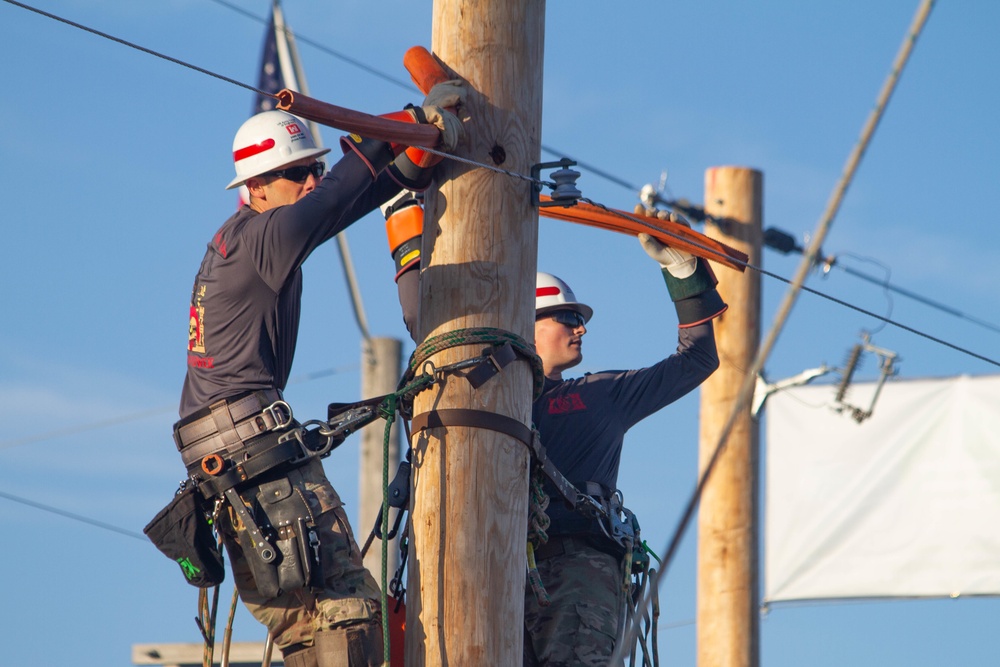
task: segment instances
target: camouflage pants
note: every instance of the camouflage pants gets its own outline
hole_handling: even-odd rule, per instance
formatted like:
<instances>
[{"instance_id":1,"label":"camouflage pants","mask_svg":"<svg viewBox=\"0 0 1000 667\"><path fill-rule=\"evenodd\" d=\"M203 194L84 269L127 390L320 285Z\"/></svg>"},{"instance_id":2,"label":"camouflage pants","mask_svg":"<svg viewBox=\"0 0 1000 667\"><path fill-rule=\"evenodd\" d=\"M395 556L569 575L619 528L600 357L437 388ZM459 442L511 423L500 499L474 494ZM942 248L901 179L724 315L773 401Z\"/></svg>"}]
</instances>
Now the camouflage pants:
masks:
<instances>
[{"instance_id":1,"label":"camouflage pants","mask_svg":"<svg viewBox=\"0 0 1000 667\"><path fill-rule=\"evenodd\" d=\"M606 667L612 655L624 610L624 601L622 565L615 557L598 550L582 539L571 537L554 538L550 541L559 541L565 553L540 560L537 565L541 579L551 599L551 605L540 607L533 592L527 587L525 598L525 666L564 667L579 666Z\"/></svg>"},{"instance_id":2,"label":"camouflage pants","mask_svg":"<svg viewBox=\"0 0 1000 667\"><path fill-rule=\"evenodd\" d=\"M283 650L294 645L313 646L315 632L352 626L373 625L381 637L380 594L378 584L363 564L340 498L326 477L320 462L315 459L306 465L289 472L287 476L293 490L300 491L315 522L320 542L323 589L303 588L282 593L275 598L265 598L258 592L250 567L236 534L233 517L224 513L220 517L219 528L223 535L240 598L254 617L269 629L278 648ZM381 650L374 663L381 664Z\"/></svg>"}]
</instances>

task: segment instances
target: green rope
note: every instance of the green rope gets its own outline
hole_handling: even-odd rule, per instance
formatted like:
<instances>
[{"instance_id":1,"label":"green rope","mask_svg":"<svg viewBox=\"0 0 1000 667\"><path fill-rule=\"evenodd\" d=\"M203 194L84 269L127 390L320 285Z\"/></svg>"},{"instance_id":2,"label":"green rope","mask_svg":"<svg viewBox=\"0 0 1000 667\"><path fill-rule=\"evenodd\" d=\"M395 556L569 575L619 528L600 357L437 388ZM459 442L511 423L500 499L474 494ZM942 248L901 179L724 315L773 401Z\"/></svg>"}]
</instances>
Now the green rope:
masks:
<instances>
[{"instance_id":1,"label":"green rope","mask_svg":"<svg viewBox=\"0 0 1000 667\"><path fill-rule=\"evenodd\" d=\"M551 500L544 489L542 480L537 466L534 466L529 479L529 506L528 529L528 539L539 546L546 543L548 539L547 531L550 525L550 519L546 511Z\"/></svg>"},{"instance_id":2,"label":"green rope","mask_svg":"<svg viewBox=\"0 0 1000 667\"><path fill-rule=\"evenodd\" d=\"M548 607L551 603L551 598L546 589L538 571L534 555L535 545L545 544L548 540L547 531L550 525L550 519L546 511L550 501L549 497L544 490L538 466L533 466L529 480L529 510L527 539L528 567L527 578L540 607Z\"/></svg>"},{"instance_id":3,"label":"green rope","mask_svg":"<svg viewBox=\"0 0 1000 667\"><path fill-rule=\"evenodd\" d=\"M389 665L390 651L390 638L387 587L388 545L389 505L388 500L388 465L391 427L395 419L397 407L397 394L390 394L380 405L379 410L380 416L386 420L383 443L383 460L382 483L383 489L381 535L381 593L380 597L383 631L383 661L385 665Z\"/></svg>"},{"instance_id":4,"label":"green rope","mask_svg":"<svg viewBox=\"0 0 1000 667\"><path fill-rule=\"evenodd\" d=\"M536 353L533 347L514 333L500 329L484 327L456 329L425 340L417 347L412 355L403 382L416 374L430 357L437 353L447 349L463 345L483 344L498 345L510 343L513 348L529 361L533 375L533 400L540 396L544 386L544 373L541 359Z\"/></svg>"}]
</instances>

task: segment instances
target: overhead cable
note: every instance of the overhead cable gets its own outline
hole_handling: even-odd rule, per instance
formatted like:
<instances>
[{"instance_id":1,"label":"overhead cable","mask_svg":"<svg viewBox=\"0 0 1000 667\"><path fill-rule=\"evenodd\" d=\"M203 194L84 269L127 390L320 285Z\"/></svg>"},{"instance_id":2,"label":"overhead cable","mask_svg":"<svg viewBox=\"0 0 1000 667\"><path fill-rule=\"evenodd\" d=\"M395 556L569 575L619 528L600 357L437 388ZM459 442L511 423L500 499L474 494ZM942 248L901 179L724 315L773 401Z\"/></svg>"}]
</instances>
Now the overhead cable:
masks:
<instances>
[{"instance_id":1,"label":"overhead cable","mask_svg":"<svg viewBox=\"0 0 1000 667\"><path fill-rule=\"evenodd\" d=\"M804 286L806 275L816 260L820 246L836 213L885 108L918 34L934 0L925 0L886 81L858 142L854 147L821 221L796 275L791 281L761 268L748 264L747 268L789 284L791 288L786 295L774 324L758 355L762 365L768 356L799 292L805 291L827 299L993 365L1000 366L998 362L915 329ZM33 8L15 0L3 0L136 49L240 86L264 95L269 94L256 88L179 60ZM498 172L511 177L551 187L553 184L466 158L420 146L426 152ZM589 203L609 210L601 204L584 199ZM647 224L640 220L635 220L641 224Z\"/></svg>"},{"instance_id":2,"label":"overhead cable","mask_svg":"<svg viewBox=\"0 0 1000 667\"><path fill-rule=\"evenodd\" d=\"M147 538L143 534L132 531L51 506L40 503L18 496L0 491L0 497L47 512L60 515L67 518L94 526L147 542Z\"/></svg>"},{"instance_id":3,"label":"overhead cable","mask_svg":"<svg viewBox=\"0 0 1000 667\"><path fill-rule=\"evenodd\" d=\"M870 141L934 4L934 0L923 0L917 11L880 93L875 107L867 119L859 140L852 150L842 175L835 187L830 201L817 227L817 231L812 240L768 335L747 372L734 402L733 408L722 430L719 440L704 467L663 556L661 568L638 608L646 609L673 557L699 503L701 495L723 451L738 417L749 407L756 385L756 380L769 356L771 351L812 266L852 179ZM629 624L624 635L624 641L619 642L609 665L619 664L623 660L622 647L631 645L638 630L638 624Z\"/></svg>"},{"instance_id":4,"label":"overhead cable","mask_svg":"<svg viewBox=\"0 0 1000 667\"><path fill-rule=\"evenodd\" d=\"M390 75L316 41L296 33L295 38L301 43L310 45L320 51L360 69L389 83L411 92L416 89L413 83ZM542 143L540 149L558 157L568 157L576 162L578 166L587 170L597 176L622 187L634 193L639 192L639 187L627 181L607 172L596 166L568 155L564 152ZM267 24L267 19L258 16L226 0L210 0L215 3L230 9L246 17L263 24ZM283 28L287 32L291 33L287 28Z\"/></svg>"},{"instance_id":5,"label":"overhead cable","mask_svg":"<svg viewBox=\"0 0 1000 667\"><path fill-rule=\"evenodd\" d=\"M795 282L761 267L735 258L728 258L733 262L771 278L790 285L792 289L804 291L911 333L998 367L1000 367L1000 361L995 360L931 335L915 328L896 321L817 290ZM581 201L597 206L613 214L630 220L647 227L665 234L672 235L669 231L652 225L636 216L630 216L621 212L610 209L603 205L581 197ZM715 250L701 245L692 241L688 241L708 252L716 253Z\"/></svg>"},{"instance_id":6,"label":"overhead cable","mask_svg":"<svg viewBox=\"0 0 1000 667\"><path fill-rule=\"evenodd\" d=\"M23 445L110 427L141 420L151 417L167 414L176 410L176 405L169 405L135 412L86 424L79 424L22 437L5 440L0 440L0 449L12 448ZM331 376L347 371L359 369L357 365L349 365L341 367L324 369L292 377L287 381L289 386Z\"/></svg>"},{"instance_id":7,"label":"overhead cable","mask_svg":"<svg viewBox=\"0 0 1000 667\"><path fill-rule=\"evenodd\" d=\"M879 278L844 265L840 263L834 254L823 258L818 262L826 273L833 268L837 268L853 276L914 300L945 313L968 321L995 332L1000 333L1000 326L961 312L952 307L890 283L888 276L884 278ZM763 241L764 245L786 255L793 252L801 254L805 251L791 235L780 229L772 227L764 230ZM850 256L849 252L844 254Z\"/></svg>"},{"instance_id":8,"label":"overhead cable","mask_svg":"<svg viewBox=\"0 0 1000 667\"><path fill-rule=\"evenodd\" d=\"M8 3L65 24L132 48L207 75L224 81L262 95L268 96L270 94L255 87L239 81L197 66L128 41L50 13L15 0L2 0Z\"/></svg>"}]
</instances>

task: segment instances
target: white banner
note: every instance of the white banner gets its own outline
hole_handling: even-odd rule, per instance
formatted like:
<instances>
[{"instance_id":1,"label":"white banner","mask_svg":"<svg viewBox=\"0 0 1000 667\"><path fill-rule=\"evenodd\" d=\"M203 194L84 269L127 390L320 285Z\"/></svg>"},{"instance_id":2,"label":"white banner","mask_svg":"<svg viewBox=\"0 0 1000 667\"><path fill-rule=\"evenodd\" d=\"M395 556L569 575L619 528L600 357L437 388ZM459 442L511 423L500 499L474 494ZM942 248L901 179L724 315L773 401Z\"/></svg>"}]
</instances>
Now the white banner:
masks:
<instances>
[{"instance_id":1,"label":"white banner","mask_svg":"<svg viewBox=\"0 0 1000 667\"><path fill-rule=\"evenodd\" d=\"M830 409L836 389L831 385L798 387L772 394L766 402L765 602L838 598L941 596L1000 594L1000 376L960 377L946 379L887 382L869 419L859 424L846 413L839 414ZM852 403L867 409L874 384L857 383L846 398L867 397Z\"/></svg>"}]
</instances>

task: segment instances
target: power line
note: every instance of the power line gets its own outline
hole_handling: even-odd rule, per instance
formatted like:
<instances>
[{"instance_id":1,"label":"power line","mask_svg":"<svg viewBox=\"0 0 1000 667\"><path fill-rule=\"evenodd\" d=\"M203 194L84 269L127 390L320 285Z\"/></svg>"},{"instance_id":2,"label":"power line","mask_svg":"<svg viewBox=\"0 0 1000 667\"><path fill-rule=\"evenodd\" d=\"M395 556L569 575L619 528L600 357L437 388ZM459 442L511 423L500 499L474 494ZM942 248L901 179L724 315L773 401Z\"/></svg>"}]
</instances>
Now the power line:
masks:
<instances>
[{"instance_id":1,"label":"power line","mask_svg":"<svg viewBox=\"0 0 1000 667\"><path fill-rule=\"evenodd\" d=\"M408 91L416 89L411 83L392 76L296 32L296 40L309 45L323 52ZM980 325L1000 333L1000 328L911 292L851 269L837 265L844 271L947 313ZM576 165L632 192L638 194L642 188L609 173L591 164L579 160L566 153L542 144L541 148L551 154L573 160ZM707 218L702 208L692 205L685 200L666 200L656 197L661 202L673 209L677 209L686 216L702 222ZM445 153L441 153L425 148L425 151L495 171L513 177L529 180L521 175ZM261 24L267 24L267 20L225 0L210 0ZM940 342L932 337L890 320L883 320L888 323L900 327L936 342ZM990 360L960 348L955 349L996 365ZM805 289L817 295L836 302L837 300L814 290ZM749 267L788 283L790 282L772 274L768 274L758 267ZM864 310L860 311L880 319L885 319ZM950 347L955 347L947 343L942 343Z\"/></svg>"},{"instance_id":2,"label":"power line","mask_svg":"<svg viewBox=\"0 0 1000 667\"><path fill-rule=\"evenodd\" d=\"M85 523L106 530L147 542L145 535L100 521L51 506L0 491L0 497L47 512L65 517L78 522Z\"/></svg>"},{"instance_id":3,"label":"power line","mask_svg":"<svg viewBox=\"0 0 1000 667\"><path fill-rule=\"evenodd\" d=\"M81 424L48 431L18 438L0 441L0 449L10 448L43 441L116 426L168 413L175 409L174 405L153 408L86 424Z\"/></svg>"},{"instance_id":4,"label":"power line","mask_svg":"<svg viewBox=\"0 0 1000 667\"><path fill-rule=\"evenodd\" d=\"M14 0L3 0L8 3L177 64L247 89L265 96L269 94L250 85L125 40ZM975 318L921 296L846 267L841 267L844 271L919 301L948 313L1000 332L1000 327ZM798 286L803 290L860 312L979 359L995 365L1000 365L992 360L924 333L914 328L898 323L807 287ZM313 40L297 35L296 39L387 81L411 91L413 86ZM542 185L552 185L513 172L449 154L435 151L425 147L425 151ZM616 184L636 193L640 190L637 186L586 163L570 158L579 165ZM267 20L224 0L211 0L216 3L255 21L266 24ZM864 131L870 136L885 105L888 101L888 93L884 92L873 112L869 127ZM834 214L848 186L845 182L830 203L827 218ZM795 282L747 263L746 266L763 274L795 286ZM858 152L850 159L855 164L848 169L854 169L867 142L859 142ZM557 155L566 156L564 152L542 145L543 149ZM894 77L902 68L900 62L893 72ZM685 202L666 202L671 205L684 206ZM588 202L613 212L602 205L585 199ZM624 216L641 224L646 223L629 216ZM817 255L813 252L813 263Z\"/></svg>"},{"instance_id":5,"label":"power line","mask_svg":"<svg viewBox=\"0 0 1000 667\"><path fill-rule=\"evenodd\" d=\"M176 410L177 405L171 405L139 411L86 424L79 424L23 437L0 441L0 449L5 449L52 439L74 435L85 432L107 428L169 413ZM339 374L347 371L358 370L359 365L353 364L340 367L324 369L307 373L290 378L287 385L291 386Z\"/></svg>"},{"instance_id":6,"label":"power line","mask_svg":"<svg viewBox=\"0 0 1000 667\"><path fill-rule=\"evenodd\" d=\"M851 155L820 223L819 229L808 249L806 259L792 281L760 268L746 264L747 267L791 285L790 290L768 337L761 349L761 354L766 358L798 292L805 291L827 299L922 337L991 364L1000 366L996 361L915 329L804 286L806 274L818 255L819 246L840 204L889 99L917 35L908 35L876 104ZM256 88L126 41L34 8L14 0L5 1L122 44L248 89L263 95L268 94ZM492 166L421 146L425 151L502 173L509 176L545 185L551 184L533 180L529 177ZM611 211L599 203L584 199L582 200ZM934 0L925 0L932 6ZM620 213L614 213L635 220ZM637 220L641 224L648 224L643 221Z\"/></svg>"},{"instance_id":7,"label":"power line","mask_svg":"<svg viewBox=\"0 0 1000 667\"><path fill-rule=\"evenodd\" d=\"M410 92L417 90L413 83L397 78L316 41L303 36L299 33L295 33L295 39L300 42L311 46L324 53L360 69L376 77ZM570 156L566 153L542 143L541 149L553 155L560 157L569 157L580 167L587 170L597 176L622 187L638 195L641 188L594 165ZM217 4L227 8L245 17L265 25L267 24L267 19L256 15L226 0L210 0ZM291 32L286 27L285 32Z\"/></svg>"},{"instance_id":8,"label":"power line","mask_svg":"<svg viewBox=\"0 0 1000 667\"><path fill-rule=\"evenodd\" d=\"M663 565L641 601L641 609L647 608L688 527L698 505L705 486L724 450L738 417L749 407L755 389L757 377L761 373L770 353L812 266L843 198L878 124L917 39L927 20L935 0L923 0L904 39L878 97L875 108L871 111L860 136L850 154L841 177L835 185L832 197L817 226L817 231L780 308L779 313L768 335L756 355L736 395L731 413L723 427L719 440L706 462L661 560ZM638 631L638 624L633 623L624 634L626 640L617 646L610 665L622 658L621 647L632 643Z\"/></svg>"},{"instance_id":9,"label":"power line","mask_svg":"<svg viewBox=\"0 0 1000 667\"><path fill-rule=\"evenodd\" d=\"M178 59L89 27L14 0L3 0L8 3L65 24L154 56L249 90L265 96L269 94L255 87Z\"/></svg>"},{"instance_id":10,"label":"power line","mask_svg":"<svg viewBox=\"0 0 1000 667\"><path fill-rule=\"evenodd\" d=\"M326 54L341 60L370 74L409 91L415 90L413 84L385 73L345 54L330 48L316 41L302 36L299 32L293 35L297 41L309 45ZM210 0L241 15L264 25L268 25L268 19L259 16L225 0ZM288 35L292 32L287 27L283 29Z\"/></svg>"},{"instance_id":11,"label":"power line","mask_svg":"<svg viewBox=\"0 0 1000 667\"><path fill-rule=\"evenodd\" d=\"M888 324L993 365L1000 367L1000 362L971 351L922 331L860 307L835 297L806 286L802 283L796 284L791 280L763 268L736 258L729 257L728 259L749 269L789 285L794 289L804 291ZM609 208L601 204L585 198L580 199L585 202L601 208L609 213L637 223L664 234L675 236L670 231L657 226L636 216L632 216ZM714 254L718 252L713 249L688 239L689 243Z\"/></svg>"},{"instance_id":12,"label":"power line","mask_svg":"<svg viewBox=\"0 0 1000 667\"><path fill-rule=\"evenodd\" d=\"M954 308L893 284L889 282L888 274L885 278L879 278L841 264L834 254L816 262L822 265L824 271L837 268L853 276L914 300L935 309L958 318L963 319L1000 334L1000 326L991 323L961 312ZM766 246L786 255L793 252L800 254L804 253L804 249L799 246L792 235L780 229L772 228L765 229L763 241Z\"/></svg>"}]
</instances>

